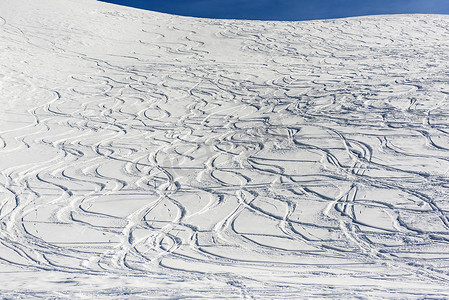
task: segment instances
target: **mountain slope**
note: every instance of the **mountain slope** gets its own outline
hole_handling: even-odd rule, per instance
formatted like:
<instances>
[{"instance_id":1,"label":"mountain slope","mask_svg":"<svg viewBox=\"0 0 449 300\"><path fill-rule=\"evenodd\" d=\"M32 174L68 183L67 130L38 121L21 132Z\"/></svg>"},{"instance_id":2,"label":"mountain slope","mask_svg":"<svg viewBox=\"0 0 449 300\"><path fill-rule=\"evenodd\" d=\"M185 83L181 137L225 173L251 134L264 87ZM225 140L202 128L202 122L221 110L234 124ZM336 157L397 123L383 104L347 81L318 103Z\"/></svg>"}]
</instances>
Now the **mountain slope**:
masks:
<instances>
[{"instance_id":1,"label":"mountain slope","mask_svg":"<svg viewBox=\"0 0 449 300\"><path fill-rule=\"evenodd\" d=\"M0 3L0 166L0 290L5 296L70 297L97 296L222 298L325 297L448 297L449 181L449 67L449 17L434 15L398 15L301 22L264 22L186 18L126 8L93 1L20 0Z\"/></svg>"}]
</instances>

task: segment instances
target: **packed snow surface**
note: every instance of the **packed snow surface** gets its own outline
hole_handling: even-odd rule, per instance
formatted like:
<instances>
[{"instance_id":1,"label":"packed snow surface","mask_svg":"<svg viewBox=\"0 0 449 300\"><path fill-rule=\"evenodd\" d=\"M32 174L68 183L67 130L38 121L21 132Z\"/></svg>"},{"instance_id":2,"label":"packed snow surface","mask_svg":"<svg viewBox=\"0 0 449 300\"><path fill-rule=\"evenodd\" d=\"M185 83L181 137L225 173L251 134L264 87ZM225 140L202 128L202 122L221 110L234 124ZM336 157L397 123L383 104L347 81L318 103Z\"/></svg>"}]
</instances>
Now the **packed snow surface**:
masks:
<instances>
[{"instance_id":1,"label":"packed snow surface","mask_svg":"<svg viewBox=\"0 0 449 300\"><path fill-rule=\"evenodd\" d=\"M449 297L449 16L429 15L398 15L301 22L266 22L188 18L132 9L89 0L0 0L0 294L4 297L72 297L225 298L384 298Z\"/></svg>"}]
</instances>

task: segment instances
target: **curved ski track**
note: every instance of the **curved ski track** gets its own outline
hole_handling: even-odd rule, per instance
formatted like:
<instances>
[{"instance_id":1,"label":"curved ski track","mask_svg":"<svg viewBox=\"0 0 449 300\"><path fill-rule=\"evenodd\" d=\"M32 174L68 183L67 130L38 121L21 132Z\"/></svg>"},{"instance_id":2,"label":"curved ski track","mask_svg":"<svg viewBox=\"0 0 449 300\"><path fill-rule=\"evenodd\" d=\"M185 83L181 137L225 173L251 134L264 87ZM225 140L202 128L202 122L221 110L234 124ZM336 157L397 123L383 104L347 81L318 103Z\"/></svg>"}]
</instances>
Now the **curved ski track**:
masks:
<instances>
[{"instance_id":1,"label":"curved ski track","mask_svg":"<svg viewBox=\"0 0 449 300\"><path fill-rule=\"evenodd\" d=\"M89 11L76 12L71 25L61 14L47 12L46 18L0 18L0 97L2 105L0 128L0 264L25 272L52 271L82 282L82 273L89 278L151 278L160 285L151 292L198 297L278 297L285 295L383 297L393 290L401 296L447 296L449 257L449 18L445 16L383 16L307 22L258 22L185 18L91 3ZM199 284L185 291L163 284L169 281ZM83 12L90 27L77 26ZM110 28L100 27L111 19ZM211 282L200 287L199 280Z\"/></svg>"}]
</instances>

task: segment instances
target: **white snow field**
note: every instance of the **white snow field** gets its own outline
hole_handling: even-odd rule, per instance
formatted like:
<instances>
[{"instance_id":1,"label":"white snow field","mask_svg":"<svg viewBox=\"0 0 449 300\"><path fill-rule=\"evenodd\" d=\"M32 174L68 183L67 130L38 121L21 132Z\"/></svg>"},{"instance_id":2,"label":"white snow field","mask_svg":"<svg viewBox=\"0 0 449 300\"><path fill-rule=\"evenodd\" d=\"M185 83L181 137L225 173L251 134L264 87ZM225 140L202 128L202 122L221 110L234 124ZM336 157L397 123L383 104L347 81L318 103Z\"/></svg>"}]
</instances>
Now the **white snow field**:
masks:
<instances>
[{"instance_id":1,"label":"white snow field","mask_svg":"<svg viewBox=\"0 0 449 300\"><path fill-rule=\"evenodd\" d=\"M270 299L293 298L449 298L449 15L397 15L300 22L275 22L187 18L123 7L90 0L0 0L0 297L41 298Z\"/></svg>"}]
</instances>

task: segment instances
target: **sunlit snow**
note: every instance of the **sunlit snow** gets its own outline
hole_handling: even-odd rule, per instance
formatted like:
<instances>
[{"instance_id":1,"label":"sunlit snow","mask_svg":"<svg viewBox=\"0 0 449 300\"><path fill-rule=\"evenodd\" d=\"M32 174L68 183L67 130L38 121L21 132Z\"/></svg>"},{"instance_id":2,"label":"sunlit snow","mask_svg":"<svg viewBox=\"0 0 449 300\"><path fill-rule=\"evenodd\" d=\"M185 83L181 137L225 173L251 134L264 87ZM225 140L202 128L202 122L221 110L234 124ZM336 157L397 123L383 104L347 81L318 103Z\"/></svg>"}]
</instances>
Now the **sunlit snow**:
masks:
<instances>
[{"instance_id":1,"label":"sunlit snow","mask_svg":"<svg viewBox=\"0 0 449 300\"><path fill-rule=\"evenodd\" d=\"M0 2L0 291L1 297L65 297L230 298L261 299L323 297L339 298L430 297L449 298L449 15L397 15L300 22L241 21L187 18L122 7L90 0L16 0Z\"/></svg>"}]
</instances>

